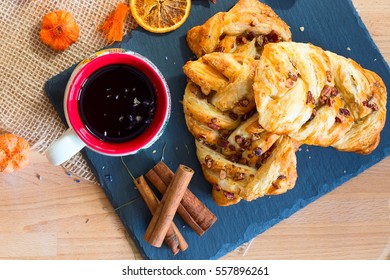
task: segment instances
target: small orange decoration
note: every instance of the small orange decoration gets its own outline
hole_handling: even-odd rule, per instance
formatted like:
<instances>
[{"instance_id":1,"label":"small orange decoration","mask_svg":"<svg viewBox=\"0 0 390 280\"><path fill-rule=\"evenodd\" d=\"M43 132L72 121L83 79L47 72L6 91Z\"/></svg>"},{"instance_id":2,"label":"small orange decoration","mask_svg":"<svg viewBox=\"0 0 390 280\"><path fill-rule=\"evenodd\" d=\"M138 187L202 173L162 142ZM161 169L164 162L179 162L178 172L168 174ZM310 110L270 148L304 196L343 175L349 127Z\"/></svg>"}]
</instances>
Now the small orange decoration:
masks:
<instances>
[{"instance_id":1,"label":"small orange decoration","mask_svg":"<svg viewBox=\"0 0 390 280\"><path fill-rule=\"evenodd\" d=\"M10 133L5 133L7 134L0 135L0 172L6 173L10 173L16 170L22 169L24 167L28 165L30 148L28 142L24 139L15 135Z\"/></svg>"},{"instance_id":2,"label":"small orange decoration","mask_svg":"<svg viewBox=\"0 0 390 280\"><path fill-rule=\"evenodd\" d=\"M40 33L40 38L42 42L49 46L53 49L58 51L62 51L77 41L79 37L79 28L74 17L70 12L62 10L57 10L59 11L50 12L45 15L42 20L41 28Z\"/></svg>"},{"instance_id":3,"label":"small orange decoration","mask_svg":"<svg viewBox=\"0 0 390 280\"><path fill-rule=\"evenodd\" d=\"M112 44L117 41L117 42L122 40L124 33L123 31L124 23L129 11L129 7L126 5L122 3L118 3L118 4L116 8L113 12L112 11L105 21L99 28L105 35L107 39L107 44L111 45Z\"/></svg>"}]
</instances>

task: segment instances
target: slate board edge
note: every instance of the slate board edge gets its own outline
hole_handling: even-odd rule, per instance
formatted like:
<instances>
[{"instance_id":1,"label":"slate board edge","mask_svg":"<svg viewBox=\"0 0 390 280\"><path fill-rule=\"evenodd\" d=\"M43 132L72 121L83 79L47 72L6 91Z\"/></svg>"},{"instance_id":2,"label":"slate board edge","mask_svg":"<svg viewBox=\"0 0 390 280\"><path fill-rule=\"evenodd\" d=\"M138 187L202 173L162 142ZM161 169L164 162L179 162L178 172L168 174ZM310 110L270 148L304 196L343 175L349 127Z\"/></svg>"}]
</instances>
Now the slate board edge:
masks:
<instances>
[{"instance_id":1,"label":"slate board edge","mask_svg":"<svg viewBox=\"0 0 390 280\"><path fill-rule=\"evenodd\" d=\"M249 226L243 238L234 243L225 244L216 254L212 259L218 259L233 251L245 243L250 242L254 238L276 225L280 222L290 217L294 214L298 212L311 203L333 191L344 183L359 175L364 171L375 165L390 155L390 148L385 148L383 155L372 160L361 166L357 172L351 173L345 176L340 177L337 181L334 182L333 187L329 185L323 185L323 188L328 190L327 191L319 192L318 194L307 199L303 199L299 200L291 207L283 211L282 215L272 220L265 224L259 225L255 225L253 224ZM265 230L256 230L261 227ZM253 234L254 230L256 232Z\"/></svg>"},{"instance_id":2,"label":"slate board edge","mask_svg":"<svg viewBox=\"0 0 390 280\"><path fill-rule=\"evenodd\" d=\"M358 12L353 4L352 0L348 0L348 2L352 10L354 16L360 28L364 31L367 38L370 42L372 46L374 46L376 50L380 55L380 62L382 62L387 69L387 70L390 74L390 67L389 65L384 58L380 50L375 42L372 37L363 21L360 16Z\"/></svg>"}]
</instances>

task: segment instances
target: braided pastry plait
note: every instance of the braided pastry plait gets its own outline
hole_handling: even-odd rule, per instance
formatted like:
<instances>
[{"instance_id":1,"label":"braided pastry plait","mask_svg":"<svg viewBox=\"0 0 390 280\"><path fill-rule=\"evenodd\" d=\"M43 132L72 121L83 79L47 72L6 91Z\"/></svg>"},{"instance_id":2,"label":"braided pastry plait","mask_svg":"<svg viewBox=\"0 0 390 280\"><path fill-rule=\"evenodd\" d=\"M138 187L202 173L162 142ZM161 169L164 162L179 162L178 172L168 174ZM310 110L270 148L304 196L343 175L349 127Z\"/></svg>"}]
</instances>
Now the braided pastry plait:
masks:
<instances>
[{"instance_id":1,"label":"braided pastry plait","mask_svg":"<svg viewBox=\"0 0 390 280\"><path fill-rule=\"evenodd\" d=\"M194 52L198 58L205 54L213 52L240 53L248 57L259 58L263 47L267 42L291 41L291 33L287 24L279 18L277 14L268 6L256 0L240 0L227 12L220 12L216 14L208 20L202 25L194 27L187 32L187 40L189 48Z\"/></svg>"},{"instance_id":2,"label":"braided pastry plait","mask_svg":"<svg viewBox=\"0 0 390 280\"><path fill-rule=\"evenodd\" d=\"M352 60L321 49L310 44L287 42L271 43L265 46L257 68L254 80L254 93L261 126L268 131L282 135L288 135L301 143L312 145L331 146L339 150L356 152L366 154L375 149L379 142L379 135L384 126L386 115L386 101L387 97L386 88L380 77L375 73L365 69Z\"/></svg>"},{"instance_id":3,"label":"braided pastry plait","mask_svg":"<svg viewBox=\"0 0 390 280\"><path fill-rule=\"evenodd\" d=\"M294 187L297 177L295 152L299 144L287 136L281 136L265 131L259 124L253 94L253 80L256 66L258 61L241 55L216 52L217 53L206 54L196 61L190 61L185 64L183 69L189 80L184 94L183 105L186 122L189 130L196 139L197 156L201 164L205 178L213 185L212 194L214 201L219 205L224 206L236 203L241 199L250 200L269 194L281 194Z\"/></svg>"}]
</instances>

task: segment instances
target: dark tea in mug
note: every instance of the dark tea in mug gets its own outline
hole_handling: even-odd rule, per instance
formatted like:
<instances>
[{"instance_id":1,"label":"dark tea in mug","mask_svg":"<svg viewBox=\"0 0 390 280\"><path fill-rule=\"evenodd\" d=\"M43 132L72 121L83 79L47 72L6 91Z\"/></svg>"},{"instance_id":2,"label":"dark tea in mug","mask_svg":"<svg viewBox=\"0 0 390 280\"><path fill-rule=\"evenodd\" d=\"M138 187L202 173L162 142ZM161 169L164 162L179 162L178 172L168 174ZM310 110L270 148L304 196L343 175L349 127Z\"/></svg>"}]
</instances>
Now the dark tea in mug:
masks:
<instances>
[{"instance_id":1,"label":"dark tea in mug","mask_svg":"<svg viewBox=\"0 0 390 280\"><path fill-rule=\"evenodd\" d=\"M58 165L69 159L85 147L95 152L109 156L124 156L136 154L150 147L160 138L170 118L171 102L169 87L161 72L149 59L135 52L119 48L108 48L95 53L81 61L72 72L65 88L64 101L64 114L69 128L57 139L49 147L45 153L51 164Z\"/></svg>"},{"instance_id":2,"label":"dark tea in mug","mask_svg":"<svg viewBox=\"0 0 390 280\"><path fill-rule=\"evenodd\" d=\"M111 142L125 142L135 138L144 132L149 126L154 118L156 107L156 94L152 83L147 76L137 69L129 65L121 64L113 64L101 68L95 71L86 81L82 87L79 94L79 113L82 120L88 130L96 137L104 141Z\"/></svg>"}]
</instances>

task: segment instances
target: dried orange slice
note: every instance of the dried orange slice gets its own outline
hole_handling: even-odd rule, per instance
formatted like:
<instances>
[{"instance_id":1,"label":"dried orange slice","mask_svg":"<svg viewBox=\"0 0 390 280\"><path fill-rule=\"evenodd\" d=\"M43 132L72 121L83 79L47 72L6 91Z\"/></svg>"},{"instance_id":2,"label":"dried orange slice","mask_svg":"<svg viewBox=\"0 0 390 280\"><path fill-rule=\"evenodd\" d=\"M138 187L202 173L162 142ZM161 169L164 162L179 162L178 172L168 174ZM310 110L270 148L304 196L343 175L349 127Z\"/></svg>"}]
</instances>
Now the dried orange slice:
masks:
<instances>
[{"instance_id":1,"label":"dried orange slice","mask_svg":"<svg viewBox=\"0 0 390 280\"><path fill-rule=\"evenodd\" d=\"M140 26L146 30L155 33L164 33L172 31L180 27L186 20L189 15L191 6L191 0L130 0L130 9L133 17Z\"/></svg>"}]
</instances>

